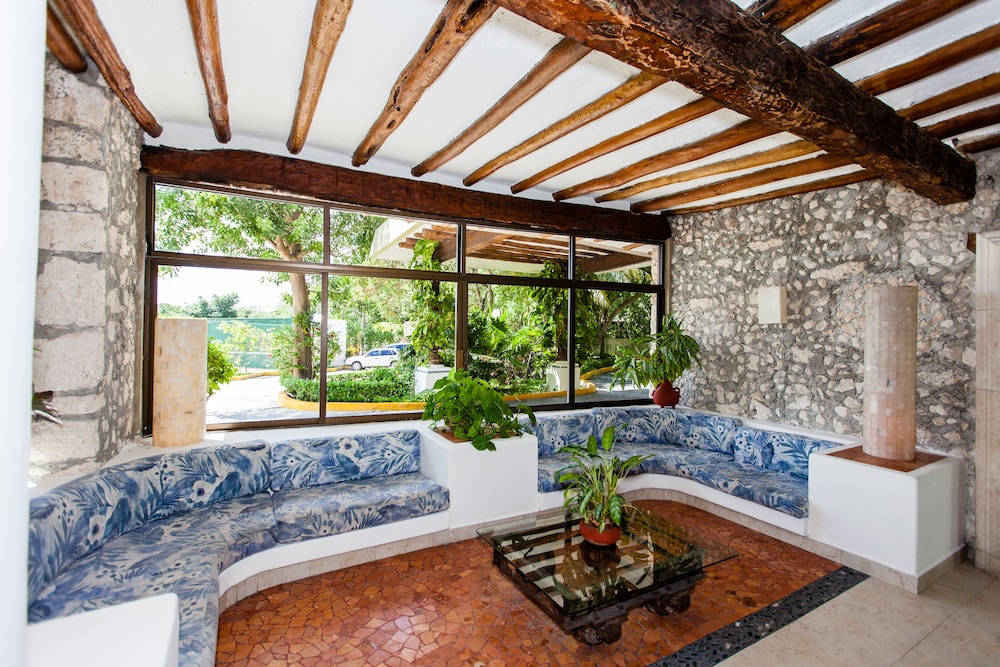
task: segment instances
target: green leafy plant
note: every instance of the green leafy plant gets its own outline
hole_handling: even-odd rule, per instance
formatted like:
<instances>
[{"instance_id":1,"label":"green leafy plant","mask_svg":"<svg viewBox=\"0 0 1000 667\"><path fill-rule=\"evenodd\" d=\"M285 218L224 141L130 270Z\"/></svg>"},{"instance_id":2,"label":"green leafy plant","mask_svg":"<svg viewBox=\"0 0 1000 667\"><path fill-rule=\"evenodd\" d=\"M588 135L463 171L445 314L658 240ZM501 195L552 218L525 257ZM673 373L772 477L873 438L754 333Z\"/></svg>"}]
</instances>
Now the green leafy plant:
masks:
<instances>
[{"instance_id":1,"label":"green leafy plant","mask_svg":"<svg viewBox=\"0 0 1000 667\"><path fill-rule=\"evenodd\" d=\"M671 313L665 320L661 332L635 338L631 345L619 349L615 362L614 382L620 382L624 388L625 381L630 380L637 386L658 385L664 381L674 381L695 364L700 365L700 347L696 340L684 331L679 320Z\"/></svg>"},{"instance_id":2,"label":"green leafy plant","mask_svg":"<svg viewBox=\"0 0 1000 667\"><path fill-rule=\"evenodd\" d=\"M423 418L432 420L436 428L443 424L458 440L470 440L476 449L495 451L493 439L517 436L524 432L514 412L504 400L502 395L482 380L474 377L462 369L453 369L449 375L438 380L427 396ZM534 415L529 406L519 406L518 412L527 415L531 423L535 423Z\"/></svg>"},{"instance_id":3,"label":"green leafy plant","mask_svg":"<svg viewBox=\"0 0 1000 667\"><path fill-rule=\"evenodd\" d=\"M417 280L413 284L413 302L415 317L411 338L412 345L418 354L426 354L430 364L441 364L441 350L450 344L454 313L451 298L442 288L440 281ZM435 254L440 242L420 238L415 244L410 264L411 268L434 271L441 271L441 263Z\"/></svg>"},{"instance_id":4,"label":"green leafy plant","mask_svg":"<svg viewBox=\"0 0 1000 667\"><path fill-rule=\"evenodd\" d=\"M207 348L207 390L208 396L213 395L223 384L227 384L237 372L237 368L230 360L218 341L213 338L209 338Z\"/></svg>"},{"instance_id":5,"label":"green leafy plant","mask_svg":"<svg viewBox=\"0 0 1000 667\"><path fill-rule=\"evenodd\" d=\"M602 434L600 441L592 434L584 445L574 444L561 447L558 452L570 454L571 463L560 471L559 481L568 485L564 491L564 508L579 513L583 520L602 531L609 525L621 526L624 513L630 505L617 491L618 484L631 470L651 456L637 454L623 460L616 456L614 451L615 427L608 427Z\"/></svg>"}]
</instances>

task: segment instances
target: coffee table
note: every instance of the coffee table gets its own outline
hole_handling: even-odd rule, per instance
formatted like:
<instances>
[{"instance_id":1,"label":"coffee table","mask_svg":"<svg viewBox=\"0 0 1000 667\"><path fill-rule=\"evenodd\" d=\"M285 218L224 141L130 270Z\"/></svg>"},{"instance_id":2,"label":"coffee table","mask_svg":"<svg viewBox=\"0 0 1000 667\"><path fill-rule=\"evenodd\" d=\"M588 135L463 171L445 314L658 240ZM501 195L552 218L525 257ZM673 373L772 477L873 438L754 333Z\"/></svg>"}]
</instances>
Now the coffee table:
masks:
<instances>
[{"instance_id":1,"label":"coffee table","mask_svg":"<svg viewBox=\"0 0 1000 667\"><path fill-rule=\"evenodd\" d=\"M549 512L480 529L477 534L493 548L493 564L565 631L586 644L613 643L621 637L621 627L630 610L643 605L652 612L663 615L684 611L689 607L691 593L697 583L705 577L704 569L738 555L735 551L657 515L638 509L629 511L629 520L616 547L594 547L583 541L579 532L579 517L567 516L563 511Z\"/></svg>"}]
</instances>

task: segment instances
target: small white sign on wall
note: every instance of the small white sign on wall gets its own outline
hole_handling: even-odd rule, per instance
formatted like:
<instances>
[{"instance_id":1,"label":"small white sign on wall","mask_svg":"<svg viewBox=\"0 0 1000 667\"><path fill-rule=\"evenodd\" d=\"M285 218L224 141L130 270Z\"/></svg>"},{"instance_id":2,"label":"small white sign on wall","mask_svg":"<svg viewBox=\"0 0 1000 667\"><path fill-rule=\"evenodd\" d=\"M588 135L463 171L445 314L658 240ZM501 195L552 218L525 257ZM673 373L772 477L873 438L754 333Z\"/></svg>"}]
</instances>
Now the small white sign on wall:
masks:
<instances>
[{"instance_id":1,"label":"small white sign on wall","mask_svg":"<svg viewBox=\"0 0 1000 667\"><path fill-rule=\"evenodd\" d=\"M760 287L758 291L758 319L760 324L787 324L787 294L784 285L779 287Z\"/></svg>"}]
</instances>

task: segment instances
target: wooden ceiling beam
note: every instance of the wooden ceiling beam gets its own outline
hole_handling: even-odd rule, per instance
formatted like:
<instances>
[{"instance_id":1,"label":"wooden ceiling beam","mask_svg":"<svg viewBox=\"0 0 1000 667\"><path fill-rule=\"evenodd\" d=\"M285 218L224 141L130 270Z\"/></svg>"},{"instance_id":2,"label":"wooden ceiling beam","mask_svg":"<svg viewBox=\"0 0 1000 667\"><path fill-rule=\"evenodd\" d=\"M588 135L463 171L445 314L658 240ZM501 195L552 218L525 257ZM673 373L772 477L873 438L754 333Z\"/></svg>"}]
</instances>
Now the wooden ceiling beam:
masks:
<instances>
[{"instance_id":1,"label":"wooden ceiling beam","mask_svg":"<svg viewBox=\"0 0 1000 667\"><path fill-rule=\"evenodd\" d=\"M295 112L289 136L285 144L291 154L298 154L304 147L325 82L329 67L352 6L352 0L317 0L314 10L307 52L305 57Z\"/></svg>"},{"instance_id":2,"label":"wooden ceiling beam","mask_svg":"<svg viewBox=\"0 0 1000 667\"><path fill-rule=\"evenodd\" d=\"M593 0L585 4L567 0L494 0L498 4L534 22L649 72L671 73L677 81L735 110L793 133L834 154L841 155L890 180L896 181L941 204L967 200L973 196L975 188L975 165L896 114L891 108L867 95L818 60L807 55L768 26L745 15L730 0L705 0L695 3L676 0Z\"/></svg>"},{"instance_id":3,"label":"wooden ceiling beam","mask_svg":"<svg viewBox=\"0 0 1000 667\"><path fill-rule=\"evenodd\" d=\"M879 95L940 72L965 61L995 49L1000 41L1000 23L978 32L940 47L917 58L866 78L856 85L871 95Z\"/></svg>"},{"instance_id":4,"label":"wooden ceiling beam","mask_svg":"<svg viewBox=\"0 0 1000 667\"><path fill-rule=\"evenodd\" d=\"M813 158L760 170L738 177L717 182L633 204L631 210L637 213L646 213L675 208L685 204L745 190L792 178L846 166L853 164L850 160L842 157L825 154Z\"/></svg>"},{"instance_id":5,"label":"wooden ceiling beam","mask_svg":"<svg viewBox=\"0 0 1000 667\"><path fill-rule=\"evenodd\" d=\"M711 99L703 98L670 111L635 128L619 134L543 170L515 184L511 189L512 193L519 193L583 163L665 131L723 108L722 104ZM641 90L635 97L619 96L618 105L596 108L597 113L587 113L585 107L542 131L488 163L468 177L465 184L470 185L508 164L607 114L657 86L653 86L648 90ZM780 30L789 27L802 18L833 0L762 0L747 10ZM635 84L636 80L656 82L647 72L628 80L621 88ZM638 79L645 74L648 79ZM617 93L617 88L607 95Z\"/></svg>"},{"instance_id":6,"label":"wooden ceiling beam","mask_svg":"<svg viewBox=\"0 0 1000 667\"><path fill-rule=\"evenodd\" d=\"M610 192L596 198L597 202L613 201L628 198L652 189L712 176L766 165L815 153L820 149L810 142L799 140L770 149L702 166L644 181L631 186Z\"/></svg>"},{"instance_id":7,"label":"wooden ceiling beam","mask_svg":"<svg viewBox=\"0 0 1000 667\"><path fill-rule=\"evenodd\" d=\"M767 124L753 120L745 120L730 128L683 146L644 159L610 174L592 179L580 184L555 192L553 198L560 201L581 196L602 190L617 188L649 174L700 159L749 142L779 133L779 129Z\"/></svg>"},{"instance_id":8,"label":"wooden ceiling beam","mask_svg":"<svg viewBox=\"0 0 1000 667\"><path fill-rule=\"evenodd\" d=\"M671 215L678 215L702 212L707 212L765 201L848 185L876 178L876 175L866 170L862 170L842 175L787 187L781 189L704 205L690 207L675 211L671 211Z\"/></svg>"},{"instance_id":9,"label":"wooden ceiling beam","mask_svg":"<svg viewBox=\"0 0 1000 667\"><path fill-rule=\"evenodd\" d=\"M943 139L954 137L961 134L998 124L1000 124L1000 104L996 104L946 119L925 128L928 133L936 137Z\"/></svg>"},{"instance_id":10,"label":"wooden ceiling beam","mask_svg":"<svg viewBox=\"0 0 1000 667\"><path fill-rule=\"evenodd\" d=\"M496 103L477 120L444 147L416 166L410 171L413 176L418 177L438 168L461 153L467 148L498 125L517 109L533 97L559 76L590 53L590 49L565 37L554 47Z\"/></svg>"},{"instance_id":11,"label":"wooden ceiling beam","mask_svg":"<svg viewBox=\"0 0 1000 667\"><path fill-rule=\"evenodd\" d=\"M60 13L68 21L90 57L94 61L108 85L146 133L153 137L158 137L162 132L162 128L153 115L137 96L131 79L131 75L121 58L98 14L92 0L53 0Z\"/></svg>"},{"instance_id":12,"label":"wooden ceiling beam","mask_svg":"<svg viewBox=\"0 0 1000 667\"><path fill-rule=\"evenodd\" d=\"M618 109L667 82L667 78L658 74L642 72L631 77L625 82L577 110L488 162L463 179L465 186L471 186L503 167L537 150L563 136Z\"/></svg>"},{"instance_id":13,"label":"wooden ceiling beam","mask_svg":"<svg viewBox=\"0 0 1000 667\"><path fill-rule=\"evenodd\" d=\"M1000 132L989 136L963 142L958 144L957 150L967 154L973 154L993 149L1000 148Z\"/></svg>"},{"instance_id":14,"label":"wooden ceiling beam","mask_svg":"<svg viewBox=\"0 0 1000 667\"><path fill-rule=\"evenodd\" d=\"M700 98L659 116L643 124L614 136L538 172L512 186L511 191L516 194L591 160L709 114L723 108L717 101L706 98Z\"/></svg>"},{"instance_id":15,"label":"wooden ceiling beam","mask_svg":"<svg viewBox=\"0 0 1000 667\"><path fill-rule=\"evenodd\" d=\"M824 62L840 62L881 45L927 24L977 0L905 0L893 4L870 16L811 43L806 50Z\"/></svg>"},{"instance_id":16,"label":"wooden ceiling beam","mask_svg":"<svg viewBox=\"0 0 1000 667\"><path fill-rule=\"evenodd\" d=\"M187 0L186 3L191 24L196 52L208 102L209 115L216 138L221 143L228 143L231 138L231 131L228 106L228 96L220 46L217 5L215 0Z\"/></svg>"},{"instance_id":17,"label":"wooden ceiling beam","mask_svg":"<svg viewBox=\"0 0 1000 667\"><path fill-rule=\"evenodd\" d=\"M85 58L60 18L49 4L47 6L46 45L62 66L70 72L79 73L86 71L87 65Z\"/></svg>"},{"instance_id":18,"label":"wooden ceiling beam","mask_svg":"<svg viewBox=\"0 0 1000 667\"><path fill-rule=\"evenodd\" d=\"M383 110L353 154L352 163L355 167L365 165L404 120L425 92L448 66L476 31L486 23L498 7L489 0L449 0L427 35L421 47L402 71L396 81Z\"/></svg>"},{"instance_id":19,"label":"wooden ceiling beam","mask_svg":"<svg viewBox=\"0 0 1000 667\"><path fill-rule=\"evenodd\" d=\"M989 50L1000 37L1000 24L972 36L941 47L916 59L867 78L857 83L858 87L875 96L891 89L904 86ZM809 142L796 142L762 152L644 181L597 197L598 202L627 198L655 188L780 161L820 150ZM989 75L936 96L907 109L899 110L900 115L915 120L994 93L999 75ZM793 145L796 150L790 155Z\"/></svg>"},{"instance_id":20,"label":"wooden ceiling beam","mask_svg":"<svg viewBox=\"0 0 1000 667\"><path fill-rule=\"evenodd\" d=\"M240 150L191 151L165 147L145 146L142 152L142 169L152 177L267 192L286 193L374 213L402 217L473 223L560 233L598 234L603 237L655 241L669 238L669 227L660 216L638 216L625 211L589 206L565 204L469 190L416 180L399 178L292 158Z\"/></svg>"}]
</instances>

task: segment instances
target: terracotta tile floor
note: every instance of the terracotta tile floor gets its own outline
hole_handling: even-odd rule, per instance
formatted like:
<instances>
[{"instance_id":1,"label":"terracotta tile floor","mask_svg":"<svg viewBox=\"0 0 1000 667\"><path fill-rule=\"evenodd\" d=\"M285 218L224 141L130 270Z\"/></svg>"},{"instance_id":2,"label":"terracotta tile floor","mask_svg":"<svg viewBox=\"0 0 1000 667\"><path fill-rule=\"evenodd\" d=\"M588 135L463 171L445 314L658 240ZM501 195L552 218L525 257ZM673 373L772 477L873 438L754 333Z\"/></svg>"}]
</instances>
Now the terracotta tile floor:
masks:
<instances>
[{"instance_id":1,"label":"terracotta tile floor","mask_svg":"<svg viewBox=\"0 0 1000 667\"><path fill-rule=\"evenodd\" d=\"M712 567L693 593L689 610L663 618L640 608L630 612L619 643L590 647L565 634L491 565L491 549L478 539L432 548L273 587L249 597L229 608L221 616L216 665L250 666L279 665L539 665L647 665L837 569L837 564L692 507L667 501L641 501L636 503L738 550L741 556Z\"/></svg>"}]
</instances>

